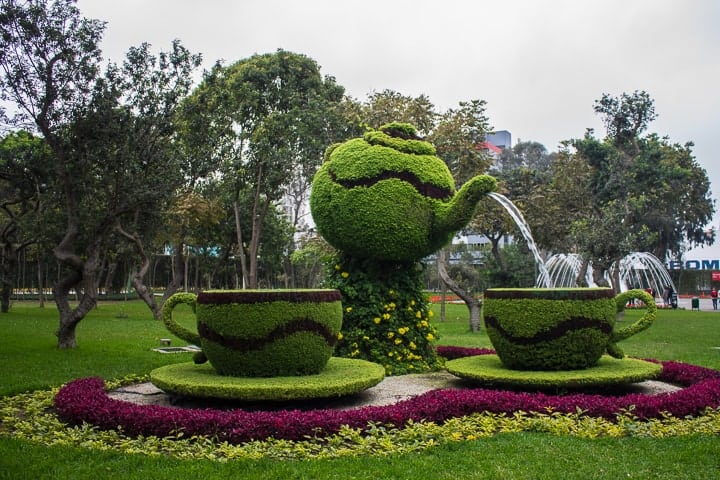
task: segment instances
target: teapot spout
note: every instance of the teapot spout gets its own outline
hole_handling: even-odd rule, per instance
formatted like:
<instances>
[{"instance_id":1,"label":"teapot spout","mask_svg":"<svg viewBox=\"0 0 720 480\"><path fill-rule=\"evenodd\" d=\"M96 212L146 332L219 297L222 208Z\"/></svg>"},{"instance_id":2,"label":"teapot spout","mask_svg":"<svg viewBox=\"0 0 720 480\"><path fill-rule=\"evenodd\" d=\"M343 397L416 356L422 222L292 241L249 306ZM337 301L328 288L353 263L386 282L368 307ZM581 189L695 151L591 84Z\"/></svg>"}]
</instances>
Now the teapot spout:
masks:
<instances>
[{"instance_id":1,"label":"teapot spout","mask_svg":"<svg viewBox=\"0 0 720 480\"><path fill-rule=\"evenodd\" d=\"M480 175L473 178L464 184L452 199L444 205L437 212L435 220L434 233L435 237L441 240L442 245L448 243L457 232L467 225L474 215L476 205L482 198L489 193L497 190L497 182L494 177L487 175Z\"/></svg>"}]
</instances>

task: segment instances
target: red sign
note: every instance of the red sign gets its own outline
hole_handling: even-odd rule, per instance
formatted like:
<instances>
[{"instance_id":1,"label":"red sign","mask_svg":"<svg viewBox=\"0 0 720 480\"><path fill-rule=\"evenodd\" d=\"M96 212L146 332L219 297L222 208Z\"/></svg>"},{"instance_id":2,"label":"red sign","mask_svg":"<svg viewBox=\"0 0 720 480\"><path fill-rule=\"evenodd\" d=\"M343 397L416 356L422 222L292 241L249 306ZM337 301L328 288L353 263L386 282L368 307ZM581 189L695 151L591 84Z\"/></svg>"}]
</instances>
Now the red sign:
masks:
<instances>
[{"instance_id":1,"label":"red sign","mask_svg":"<svg viewBox=\"0 0 720 480\"><path fill-rule=\"evenodd\" d=\"M714 281L720 281L720 271L712 271L711 274L711 280Z\"/></svg>"}]
</instances>

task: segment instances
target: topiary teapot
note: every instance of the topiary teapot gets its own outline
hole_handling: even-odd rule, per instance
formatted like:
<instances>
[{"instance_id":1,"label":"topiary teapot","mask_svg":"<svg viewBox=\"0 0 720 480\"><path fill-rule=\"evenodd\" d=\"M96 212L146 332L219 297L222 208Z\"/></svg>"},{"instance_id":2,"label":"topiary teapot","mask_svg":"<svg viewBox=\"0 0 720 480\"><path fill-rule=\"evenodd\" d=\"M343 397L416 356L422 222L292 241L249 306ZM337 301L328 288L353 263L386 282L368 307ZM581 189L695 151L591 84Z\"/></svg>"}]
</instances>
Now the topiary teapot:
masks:
<instances>
[{"instance_id":1,"label":"topiary teapot","mask_svg":"<svg viewBox=\"0 0 720 480\"><path fill-rule=\"evenodd\" d=\"M323 164L314 177L310 199L311 212L319 233L334 247L356 257L401 261L417 261L431 254L450 242L455 233L465 226L473 216L477 202L486 194L497 189L496 180L488 175L475 176L456 192L453 178L446 164L438 157L434 146L418 137L415 128L410 124L394 122L367 133L362 137L328 147Z\"/></svg>"}]
</instances>

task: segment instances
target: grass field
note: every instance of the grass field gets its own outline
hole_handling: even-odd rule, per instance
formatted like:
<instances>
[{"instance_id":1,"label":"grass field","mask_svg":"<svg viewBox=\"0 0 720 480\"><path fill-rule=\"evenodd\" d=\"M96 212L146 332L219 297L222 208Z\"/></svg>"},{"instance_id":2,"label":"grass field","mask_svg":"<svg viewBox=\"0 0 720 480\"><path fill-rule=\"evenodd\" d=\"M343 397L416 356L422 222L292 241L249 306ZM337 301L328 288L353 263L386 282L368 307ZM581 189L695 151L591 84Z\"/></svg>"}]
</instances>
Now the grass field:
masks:
<instances>
[{"instance_id":1,"label":"grass field","mask_svg":"<svg viewBox=\"0 0 720 480\"><path fill-rule=\"evenodd\" d=\"M83 478L122 478L127 479L194 478L351 479L356 478L401 479L560 478L564 479L617 478L720 478L720 437L693 436L662 438L582 439L577 437L521 432L433 447L414 454L322 460L238 460L225 463L92 450L78 447L47 447L35 443L0 436L0 479ZM57 325L57 313L53 307L40 308L31 303L14 303L10 314L0 315L0 357L3 367L0 383L0 397L27 391L57 386L78 377L97 376L110 379L132 374L144 374L163 364L189 361L190 353L162 354L151 351L164 338L172 338L174 345L184 345L183 341L171 336L141 302L101 303L77 328L78 348L72 351L56 350L54 332ZM628 355L681 361L720 370L720 328L720 314L713 312L660 311L655 326L621 344ZM441 335L440 344L474 347L491 347L484 332L473 334L468 332L468 315L464 306L448 305L446 321L440 323L437 309L435 319ZM183 323L192 324L192 313L179 307L176 312ZM624 322L631 322L641 312L627 312Z\"/></svg>"}]
</instances>

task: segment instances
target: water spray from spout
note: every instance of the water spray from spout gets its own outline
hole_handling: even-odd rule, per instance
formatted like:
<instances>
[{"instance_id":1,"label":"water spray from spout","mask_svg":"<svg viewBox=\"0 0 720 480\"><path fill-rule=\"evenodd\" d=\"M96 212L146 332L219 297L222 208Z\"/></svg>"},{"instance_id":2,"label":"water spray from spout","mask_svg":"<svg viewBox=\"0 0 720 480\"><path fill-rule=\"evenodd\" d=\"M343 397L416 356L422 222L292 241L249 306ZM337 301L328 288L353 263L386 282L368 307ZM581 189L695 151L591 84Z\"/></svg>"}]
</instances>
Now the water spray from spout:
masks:
<instances>
[{"instance_id":1,"label":"water spray from spout","mask_svg":"<svg viewBox=\"0 0 720 480\"><path fill-rule=\"evenodd\" d=\"M501 194L492 192L487 195L492 198L502 206L508 213L516 224L526 242L529 249L533 255L539 273L536 280L536 286L541 287L551 287L550 276L533 238L529 227L522 214L512 202L508 198Z\"/></svg>"}]
</instances>

